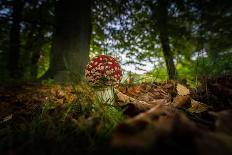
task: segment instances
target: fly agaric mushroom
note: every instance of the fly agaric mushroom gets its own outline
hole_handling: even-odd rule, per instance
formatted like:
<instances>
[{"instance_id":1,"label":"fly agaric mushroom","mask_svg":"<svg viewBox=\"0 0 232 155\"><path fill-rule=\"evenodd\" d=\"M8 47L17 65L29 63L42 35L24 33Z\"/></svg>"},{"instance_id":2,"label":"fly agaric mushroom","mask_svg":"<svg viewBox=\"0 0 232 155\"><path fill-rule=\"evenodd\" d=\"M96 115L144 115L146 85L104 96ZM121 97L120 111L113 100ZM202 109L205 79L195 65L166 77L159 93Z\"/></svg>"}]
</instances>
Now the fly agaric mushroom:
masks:
<instances>
[{"instance_id":1,"label":"fly agaric mushroom","mask_svg":"<svg viewBox=\"0 0 232 155\"><path fill-rule=\"evenodd\" d=\"M114 103L114 86L116 86L120 82L122 75L122 71L120 66L116 59L112 57L104 55L99 55L99 56L92 58L89 63L88 63L85 71L85 75L86 79L89 83L94 89L96 93L96 95L100 101L105 103L112 104Z\"/></svg>"}]
</instances>

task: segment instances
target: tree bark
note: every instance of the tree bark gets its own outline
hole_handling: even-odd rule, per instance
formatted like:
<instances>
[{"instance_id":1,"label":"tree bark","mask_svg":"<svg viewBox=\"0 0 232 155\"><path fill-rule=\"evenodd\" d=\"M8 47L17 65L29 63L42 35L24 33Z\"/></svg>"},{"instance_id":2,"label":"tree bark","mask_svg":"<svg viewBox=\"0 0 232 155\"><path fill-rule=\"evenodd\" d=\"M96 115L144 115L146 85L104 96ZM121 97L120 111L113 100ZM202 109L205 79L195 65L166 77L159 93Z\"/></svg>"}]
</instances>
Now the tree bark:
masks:
<instances>
[{"instance_id":1,"label":"tree bark","mask_svg":"<svg viewBox=\"0 0 232 155\"><path fill-rule=\"evenodd\" d=\"M160 32L160 39L161 43L164 56L165 61L168 74L169 79L176 79L176 70L175 65L173 59L173 55L170 49L169 40L168 36L164 33Z\"/></svg>"},{"instance_id":2,"label":"tree bark","mask_svg":"<svg viewBox=\"0 0 232 155\"><path fill-rule=\"evenodd\" d=\"M176 79L177 74L175 66L173 59L173 54L170 48L170 45L168 31L168 14L167 9L168 1L166 0L157 0L158 8L159 15L156 16L157 20L158 27L159 31L159 37L161 44L165 61L168 74L170 80L171 79Z\"/></svg>"},{"instance_id":3,"label":"tree bark","mask_svg":"<svg viewBox=\"0 0 232 155\"><path fill-rule=\"evenodd\" d=\"M22 16L23 4L23 0L17 0L13 1L13 7L12 20L12 24L10 30L10 35L9 48L9 52L8 69L10 77L14 79L17 78L21 78L22 74L20 70L19 62L20 56L20 31L21 27L20 24Z\"/></svg>"},{"instance_id":4,"label":"tree bark","mask_svg":"<svg viewBox=\"0 0 232 155\"><path fill-rule=\"evenodd\" d=\"M71 80L69 75L74 75L77 77L82 77L84 74L84 69L89 59L89 48L91 36L91 0L85 0L81 1L75 0L61 0L56 3L55 10L56 15L55 20L55 28L53 44L53 48L51 54L51 58L50 67L48 73L49 77L53 79L58 82L67 82Z\"/></svg>"}]
</instances>

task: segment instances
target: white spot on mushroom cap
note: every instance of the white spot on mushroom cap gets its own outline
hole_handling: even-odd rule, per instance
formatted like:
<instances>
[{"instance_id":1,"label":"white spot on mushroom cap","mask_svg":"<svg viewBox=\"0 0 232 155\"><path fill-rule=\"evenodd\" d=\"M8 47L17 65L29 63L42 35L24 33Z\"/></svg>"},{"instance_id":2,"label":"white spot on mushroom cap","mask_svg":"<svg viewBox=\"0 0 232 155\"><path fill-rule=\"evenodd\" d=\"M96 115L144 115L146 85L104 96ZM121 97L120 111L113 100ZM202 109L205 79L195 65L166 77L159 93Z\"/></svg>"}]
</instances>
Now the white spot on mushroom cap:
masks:
<instances>
[{"instance_id":1,"label":"white spot on mushroom cap","mask_svg":"<svg viewBox=\"0 0 232 155\"><path fill-rule=\"evenodd\" d=\"M85 73L88 74L91 72L87 70L86 69Z\"/></svg>"},{"instance_id":2,"label":"white spot on mushroom cap","mask_svg":"<svg viewBox=\"0 0 232 155\"><path fill-rule=\"evenodd\" d=\"M94 85L101 85L103 82L100 80L103 78L107 79L106 80L106 82L104 81L104 84L108 85L112 85L119 82L121 75L120 71L121 71L120 65L119 64L116 59L113 58L109 56L101 55L100 56L93 58L89 63L85 72L86 78L86 79Z\"/></svg>"},{"instance_id":3,"label":"white spot on mushroom cap","mask_svg":"<svg viewBox=\"0 0 232 155\"><path fill-rule=\"evenodd\" d=\"M104 70L104 66L100 66L100 70Z\"/></svg>"},{"instance_id":4,"label":"white spot on mushroom cap","mask_svg":"<svg viewBox=\"0 0 232 155\"><path fill-rule=\"evenodd\" d=\"M110 75L111 73L110 69L109 71L108 69L106 72L107 75Z\"/></svg>"}]
</instances>

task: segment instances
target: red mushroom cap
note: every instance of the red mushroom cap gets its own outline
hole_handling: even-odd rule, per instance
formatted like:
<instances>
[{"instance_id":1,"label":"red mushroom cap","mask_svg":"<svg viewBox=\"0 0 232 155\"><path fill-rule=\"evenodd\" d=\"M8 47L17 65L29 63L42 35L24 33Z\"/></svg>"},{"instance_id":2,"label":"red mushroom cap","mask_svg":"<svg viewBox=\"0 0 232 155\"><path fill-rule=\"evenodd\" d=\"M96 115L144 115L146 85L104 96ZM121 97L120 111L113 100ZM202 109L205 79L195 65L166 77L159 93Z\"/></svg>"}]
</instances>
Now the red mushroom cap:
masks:
<instances>
[{"instance_id":1,"label":"red mushroom cap","mask_svg":"<svg viewBox=\"0 0 232 155\"><path fill-rule=\"evenodd\" d=\"M112 57L104 55L99 55L99 56L92 58L88 64L87 65L85 72L85 76L87 80L91 85L96 86L109 86L118 84L120 82L122 75L122 71L120 66L116 59Z\"/></svg>"}]
</instances>

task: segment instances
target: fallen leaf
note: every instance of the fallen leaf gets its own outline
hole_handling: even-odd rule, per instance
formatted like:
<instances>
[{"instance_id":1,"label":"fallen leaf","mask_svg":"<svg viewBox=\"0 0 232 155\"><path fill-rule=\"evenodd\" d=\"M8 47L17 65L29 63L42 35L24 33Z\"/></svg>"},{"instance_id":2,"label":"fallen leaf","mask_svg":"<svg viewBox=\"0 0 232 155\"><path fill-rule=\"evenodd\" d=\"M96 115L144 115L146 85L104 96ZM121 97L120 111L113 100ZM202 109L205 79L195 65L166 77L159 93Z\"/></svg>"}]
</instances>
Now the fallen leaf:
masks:
<instances>
[{"instance_id":1,"label":"fallen leaf","mask_svg":"<svg viewBox=\"0 0 232 155\"><path fill-rule=\"evenodd\" d=\"M209 108L209 106L203 103L197 101L193 99L191 99L191 106L188 110L189 112L196 113L200 113L208 110Z\"/></svg>"},{"instance_id":2,"label":"fallen leaf","mask_svg":"<svg viewBox=\"0 0 232 155\"><path fill-rule=\"evenodd\" d=\"M125 103L129 103L130 102L135 101L135 99L124 94L119 91L116 91L117 96L119 101L121 101Z\"/></svg>"},{"instance_id":3,"label":"fallen leaf","mask_svg":"<svg viewBox=\"0 0 232 155\"><path fill-rule=\"evenodd\" d=\"M134 96L138 96L140 93L142 89L143 88L139 85L131 87L128 88L127 93Z\"/></svg>"},{"instance_id":4,"label":"fallen leaf","mask_svg":"<svg viewBox=\"0 0 232 155\"><path fill-rule=\"evenodd\" d=\"M173 102L172 102L174 107L179 108L190 107L191 103L191 99L189 95L183 96L179 95L175 97Z\"/></svg>"},{"instance_id":5,"label":"fallen leaf","mask_svg":"<svg viewBox=\"0 0 232 155\"><path fill-rule=\"evenodd\" d=\"M177 93L179 95L183 95L181 96L188 95L190 94L190 90L184 86L178 83L176 87Z\"/></svg>"}]
</instances>

